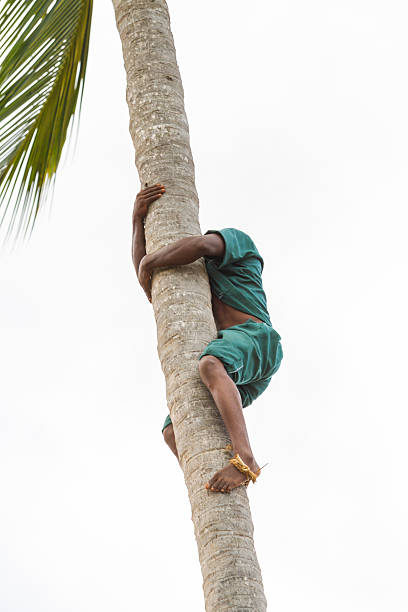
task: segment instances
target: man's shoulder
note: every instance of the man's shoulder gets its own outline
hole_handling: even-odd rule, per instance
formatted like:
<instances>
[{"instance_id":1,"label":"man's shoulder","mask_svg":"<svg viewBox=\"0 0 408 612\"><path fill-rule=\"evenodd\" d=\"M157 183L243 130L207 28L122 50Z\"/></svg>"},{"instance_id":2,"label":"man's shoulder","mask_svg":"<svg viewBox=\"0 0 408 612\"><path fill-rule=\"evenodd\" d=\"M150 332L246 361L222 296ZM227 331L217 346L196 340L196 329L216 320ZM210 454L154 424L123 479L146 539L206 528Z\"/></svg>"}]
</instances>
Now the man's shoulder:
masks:
<instances>
[{"instance_id":1,"label":"man's shoulder","mask_svg":"<svg viewBox=\"0 0 408 612\"><path fill-rule=\"evenodd\" d=\"M253 240L247 233L242 230L235 228L230 227L217 230L208 230L205 235L212 234L217 234L221 236L224 240L226 247L234 248L238 248L244 250L252 250L256 253L259 253Z\"/></svg>"},{"instance_id":2,"label":"man's shoulder","mask_svg":"<svg viewBox=\"0 0 408 612\"><path fill-rule=\"evenodd\" d=\"M226 228L218 229L211 229L206 231L205 234L217 233L222 235L233 236L238 237L236 238L248 239L252 241L251 237L245 232L242 230L236 228L230 227Z\"/></svg>"},{"instance_id":3,"label":"man's shoulder","mask_svg":"<svg viewBox=\"0 0 408 612\"><path fill-rule=\"evenodd\" d=\"M263 260L252 238L245 232L236 228L224 228L219 230L208 230L205 234L218 234L223 238L225 246L225 251L224 256L220 262L219 260L218 267L221 268L230 265L239 264L244 261L258 259L261 263L261 270L263 267Z\"/></svg>"}]
</instances>

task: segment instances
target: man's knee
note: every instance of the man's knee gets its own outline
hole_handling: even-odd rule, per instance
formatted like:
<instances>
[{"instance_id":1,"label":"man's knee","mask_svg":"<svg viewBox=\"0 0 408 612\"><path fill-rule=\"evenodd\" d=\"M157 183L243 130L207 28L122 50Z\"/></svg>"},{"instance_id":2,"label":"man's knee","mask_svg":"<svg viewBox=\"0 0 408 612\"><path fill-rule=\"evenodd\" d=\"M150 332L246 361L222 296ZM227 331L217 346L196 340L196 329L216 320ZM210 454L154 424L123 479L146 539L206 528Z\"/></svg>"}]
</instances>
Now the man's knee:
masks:
<instances>
[{"instance_id":1,"label":"man's knee","mask_svg":"<svg viewBox=\"0 0 408 612\"><path fill-rule=\"evenodd\" d=\"M207 387L211 386L214 381L219 377L225 375L226 372L223 364L217 357L210 355L205 355L200 359L199 364L199 372L202 380Z\"/></svg>"},{"instance_id":2,"label":"man's knee","mask_svg":"<svg viewBox=\"0 0 408 612\"><path fill-rule=\"evenodd\" d=\"M171 444L174 439L174 431L173 426L174 425L170 424L162 431L165 442L169 445L169 443Z\"/></svg>"},{"instance_id":3,"label":"man's knee","mask_svg":"<svg viewBox=\"0 0 408 612\"><path fill-rule=\"evenodd\" d=\"M163 431L163 436L166 443L177 458L178 460L178 453L175 438L173 426L174 425L170 424Z\"/></svg>"}]
</instances>

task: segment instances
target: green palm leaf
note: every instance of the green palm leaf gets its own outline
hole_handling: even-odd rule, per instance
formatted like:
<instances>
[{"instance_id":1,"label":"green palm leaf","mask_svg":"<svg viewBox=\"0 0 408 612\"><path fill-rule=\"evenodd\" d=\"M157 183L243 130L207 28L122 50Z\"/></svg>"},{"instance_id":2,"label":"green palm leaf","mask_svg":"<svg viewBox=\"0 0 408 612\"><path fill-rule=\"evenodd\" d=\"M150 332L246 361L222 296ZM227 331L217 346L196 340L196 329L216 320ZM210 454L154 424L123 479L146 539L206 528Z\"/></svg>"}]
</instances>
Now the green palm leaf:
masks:
<instances>
[{"instance_id":1,"label":"green palm leaf","mask_svg":"<svg viewBox=\"0 0 408 612\"><path fill-rule=\"evenodd\" d=\"M69 128L71 133L76 109L79 115L82 98L88 51L93 0L4 0L0 14L0 204L0 225L7 228L6 238L31 232L40 207L44 204L49 190L53 183Z\"/></svg>"}]
</instances>

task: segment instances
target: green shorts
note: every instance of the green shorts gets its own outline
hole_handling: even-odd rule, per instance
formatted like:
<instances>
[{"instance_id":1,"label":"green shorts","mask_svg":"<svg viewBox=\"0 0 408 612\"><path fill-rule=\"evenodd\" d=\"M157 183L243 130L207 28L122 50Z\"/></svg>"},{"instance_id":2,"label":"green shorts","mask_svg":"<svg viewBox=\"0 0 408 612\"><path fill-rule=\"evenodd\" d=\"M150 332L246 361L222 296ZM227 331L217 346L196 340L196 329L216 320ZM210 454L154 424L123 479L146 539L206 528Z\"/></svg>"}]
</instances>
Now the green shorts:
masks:
<instances>
[{"instance_id":1,"label":"green shorts","mask_svg":"<svg viewBox=\"0 0 408 612\"><path fill-rule=\"evenodd\" d=\"M218 331L217 339L211 341L200 355L199 359L206 355L212 355L221 360L229 376L235 383L239 391L243 407L247 407L267 388L273 375L279 368L283 355L279 334L269 325L265 323L258 323L249 318L245 323L237 325ZM168 415L163 426L162 431L172 422Z\"/></svg>"}]
</instances>

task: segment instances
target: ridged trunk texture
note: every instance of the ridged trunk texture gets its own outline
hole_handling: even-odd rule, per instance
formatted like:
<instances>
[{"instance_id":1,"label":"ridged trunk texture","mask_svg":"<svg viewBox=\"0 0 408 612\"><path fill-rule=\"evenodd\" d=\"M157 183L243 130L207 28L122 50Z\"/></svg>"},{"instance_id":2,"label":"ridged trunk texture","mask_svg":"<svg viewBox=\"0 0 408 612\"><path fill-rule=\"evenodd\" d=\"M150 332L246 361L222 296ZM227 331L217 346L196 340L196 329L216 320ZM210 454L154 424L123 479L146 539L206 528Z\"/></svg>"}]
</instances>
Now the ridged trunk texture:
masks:
<instances>
[{"instance_id":1,"label":"ridged trunk texture","mask_svg":"<svg viewBox=\"0 0 408 612\"><path fill-rule=\"evenodd\" d=\"M166 382L167 402L173 422L176 440L189 496L203 579L206 612L245 611L263 612L266 608L261 575L254 547L253 528L246 491L242 487L229 494L208 493L203 486L214 472L225 465L230 455L224 449L229 440L221 419L209 393L200 380L198 370L198 356L208 342L217 335L212 313L209 284L203 260L190 265L159 271L154 274L152 297L157 327L158 351ZM113 0L117 25L122 43L127 80L127 99L130 116L130 132L134 143L136 164L142 184L164 183L167 193L151 206L146 222L147 253L153 251L180 238L201 233L198 218L198 199L194 179L194 166L190 149L188 125L184 108L183 88L177 64L167 5L164 0Z\"/></svg>"}]
</instances>

